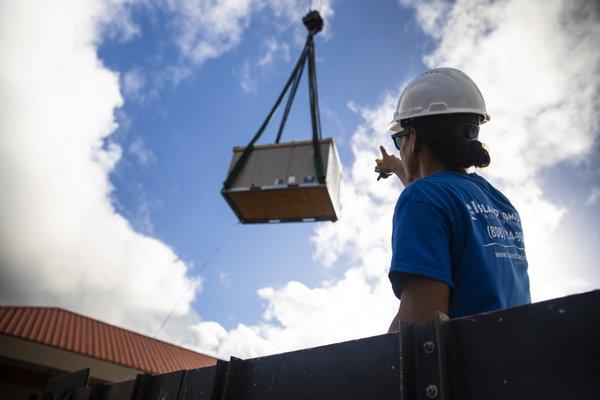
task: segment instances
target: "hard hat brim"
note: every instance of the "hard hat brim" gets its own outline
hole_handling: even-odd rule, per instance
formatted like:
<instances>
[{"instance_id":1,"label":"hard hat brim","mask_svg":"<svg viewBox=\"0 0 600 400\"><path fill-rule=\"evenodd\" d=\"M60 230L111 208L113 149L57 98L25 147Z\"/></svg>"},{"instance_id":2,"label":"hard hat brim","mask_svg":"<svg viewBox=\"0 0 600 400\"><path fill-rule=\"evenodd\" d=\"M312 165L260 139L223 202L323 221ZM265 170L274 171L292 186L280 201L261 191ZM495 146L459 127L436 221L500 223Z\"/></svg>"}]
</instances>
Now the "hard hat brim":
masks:
<instances>
[{"instance_id":1,"label":"hard hat brim","mask_svg":"<svg viewBox=\"0 0 600 400\"><path fill-rule=\"evenodd\" d=\"M479 115L480 119L479 124L485 123L489 121L490 117L488 113L477 109L467 108L449 108L445 110L433 111L425 110L421 112L413 111L402 114L395 116L394 121L400 124L400 121L407 119L429 116L435 115L456 114L472 114Z\"/></svg>"}]
</instances>

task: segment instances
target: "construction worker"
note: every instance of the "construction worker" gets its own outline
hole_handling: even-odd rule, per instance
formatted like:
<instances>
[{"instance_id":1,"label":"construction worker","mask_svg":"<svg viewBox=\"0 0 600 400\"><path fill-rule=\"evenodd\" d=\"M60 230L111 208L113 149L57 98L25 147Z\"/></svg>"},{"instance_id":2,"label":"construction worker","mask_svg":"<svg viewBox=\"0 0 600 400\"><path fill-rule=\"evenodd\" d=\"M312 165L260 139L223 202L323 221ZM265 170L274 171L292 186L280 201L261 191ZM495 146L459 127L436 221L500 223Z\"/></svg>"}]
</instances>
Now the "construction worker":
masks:
<instances>
[{"instance_id":1,"label":"construction worker","mask_svg":"<svg viewBox=\"0 0 600 400\"><path fill-rule=\"evenodd\" d=\"M395 296L401 300L399 309L390 326L389 332L398 330L400 320L410 323L424 322L434 319L436 312L442 312L452 318L530 303L529 282L522 228L518 212L504 195L478 174L466 172L469 167L487 167L490 163L490 155L478 139L479 125L489 120L483 97L474 82L463 72L450 68L440 68L428 71L412 80L401 94L390 130L391 136L400 154L400 158L390 154L381 146L382 159L376 161L375 171L385 178L394 172L405 187L396 204L393 220L392 247L392 258L389 276Z\"/></svg>"}]
</instances>

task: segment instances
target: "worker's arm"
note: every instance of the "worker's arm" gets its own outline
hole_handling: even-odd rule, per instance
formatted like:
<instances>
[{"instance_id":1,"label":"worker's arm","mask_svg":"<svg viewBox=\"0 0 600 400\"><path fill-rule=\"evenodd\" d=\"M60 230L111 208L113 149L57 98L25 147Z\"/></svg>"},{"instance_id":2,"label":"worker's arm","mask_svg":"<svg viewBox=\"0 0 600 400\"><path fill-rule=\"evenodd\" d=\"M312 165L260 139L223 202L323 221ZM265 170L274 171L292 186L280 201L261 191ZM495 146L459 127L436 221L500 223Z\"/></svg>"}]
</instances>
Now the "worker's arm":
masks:
<instances>
[{"instance_id":1,"label":"worker's arm","mask_svg":"<svg viewBox=\"0 0 600 400\"><path fill-rule=\"evenodd\" d=\"M426 322L434 319L436 311L448 314L449 292L449 286L441 281L430 279L417 275L401 273L402 288L401 299L399 309L390 326L388 332L399 331L399 324L400 320L409 323L417 323Z\"/></svg>"}]
</instances>

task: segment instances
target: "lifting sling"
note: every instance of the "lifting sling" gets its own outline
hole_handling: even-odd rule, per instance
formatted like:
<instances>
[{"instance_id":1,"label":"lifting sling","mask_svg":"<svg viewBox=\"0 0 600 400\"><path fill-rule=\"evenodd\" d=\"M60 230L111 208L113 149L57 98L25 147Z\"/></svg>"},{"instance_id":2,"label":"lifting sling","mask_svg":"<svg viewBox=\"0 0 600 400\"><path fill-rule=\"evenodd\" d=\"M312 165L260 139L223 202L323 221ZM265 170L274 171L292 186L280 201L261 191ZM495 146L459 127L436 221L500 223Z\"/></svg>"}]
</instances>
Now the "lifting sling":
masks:
<instances>
[{"instance_id":1,"label":"lifting sling","mask_svg":"<svg viewBox=\"0 0 600 400\"><path fill-rule=\"evenodd\" d=\"M317 10L313 10L303 17L303 22L308 31L306 42L299 58L283 89L269 113L250 142L245 148L242 154L230 171L223 185L225 191L230 188L246 163L255 144L266 128L287 92L291 88L278 130L275 143L279 143L304 69L305 64L308 60L308 69L309 91L314 166L319 184L325 184L321 151L319 143L321 139L321 131L317 89L314 36L323 29L324 22Z\"/></svg>"}]
</instances>

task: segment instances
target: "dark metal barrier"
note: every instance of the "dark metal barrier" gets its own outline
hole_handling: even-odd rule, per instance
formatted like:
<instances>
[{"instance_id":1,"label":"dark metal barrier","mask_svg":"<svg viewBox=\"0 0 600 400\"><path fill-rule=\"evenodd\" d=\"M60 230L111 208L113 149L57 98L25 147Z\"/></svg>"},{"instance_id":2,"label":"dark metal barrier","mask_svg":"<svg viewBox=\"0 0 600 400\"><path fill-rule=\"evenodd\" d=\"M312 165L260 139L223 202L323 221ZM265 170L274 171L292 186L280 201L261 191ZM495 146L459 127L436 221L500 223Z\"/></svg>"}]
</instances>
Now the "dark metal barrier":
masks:
<instances>
[{"instance_id":1,"label":"dark metal barrier","mask_svg":"<svg viewBox=\"0 0 600 400\"><path fill-rule=\"evenodd\" d=\"M133 381L46 393L43 397L48 399L115 400L175 400L366 399L428 399L453 400L486 399L576 399L600 398L600 290L519 307L450 320L441 313L435 321L414 325L402 324L399 332L307 349L244 360L232 357L229 362L219 360L216 366L153 376L145 373Z\"/></svg>"}]
</instances>

